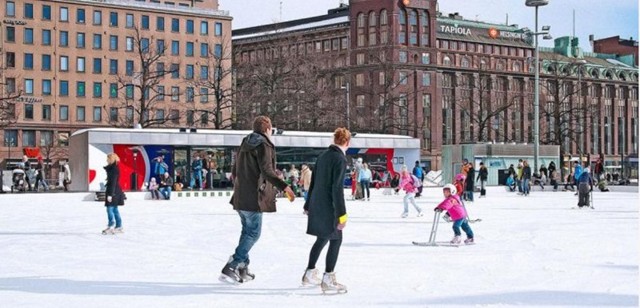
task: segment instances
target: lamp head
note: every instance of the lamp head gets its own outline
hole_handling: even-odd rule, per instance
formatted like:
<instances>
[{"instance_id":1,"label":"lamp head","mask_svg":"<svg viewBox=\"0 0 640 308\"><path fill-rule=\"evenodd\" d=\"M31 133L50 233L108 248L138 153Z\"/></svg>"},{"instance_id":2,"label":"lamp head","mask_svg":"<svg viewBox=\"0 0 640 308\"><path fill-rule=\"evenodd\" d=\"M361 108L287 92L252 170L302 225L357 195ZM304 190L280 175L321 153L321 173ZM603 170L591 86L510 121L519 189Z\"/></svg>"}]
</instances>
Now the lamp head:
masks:
<instances>
[{"instance_id":1,"label":"lamp head","mask_svg":"<svg viewBox=\"0 0 640 308\"><path fill-rule=\"evenodd\" d=\"M525 3L526 6L533 7L545 6L549 4L549 0L526 0Z\"/></svg>"}]
</instances>

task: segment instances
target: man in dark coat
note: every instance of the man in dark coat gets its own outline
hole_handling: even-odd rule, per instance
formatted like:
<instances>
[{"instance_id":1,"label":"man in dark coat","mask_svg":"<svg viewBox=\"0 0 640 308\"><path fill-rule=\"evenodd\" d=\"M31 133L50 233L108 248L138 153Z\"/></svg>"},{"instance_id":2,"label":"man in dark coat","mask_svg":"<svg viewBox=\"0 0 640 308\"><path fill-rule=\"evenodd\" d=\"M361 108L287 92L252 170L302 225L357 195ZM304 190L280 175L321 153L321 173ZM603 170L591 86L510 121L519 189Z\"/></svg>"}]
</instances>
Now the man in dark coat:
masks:
<instances>
[{"instance_id":1,"label":"man in dark coat","mask_svg":"<svg viewBox=\"0 0 640 308\"><path fill-rule=\"evenodd\" d=\"M221 279L233 283L240 283L254 279L255 275L251 274L248 269L249 261L249 252L260 236L262 223L262 212L276 212L276 189L286 192L291 202L295 198L292 189L276 175L275 168L276 164L275 147L271 140L272 128L270 119L265 116L259 116L253 122L253 132L243 139L232 172L234 180L234 192L230 202L238 213L242 224L242 230L238 245L227 264L223 267Z\"/></svg>"},{"instance_id":2,"label":"man in dark coat","mask_svg":"<svg viewBox=\"0 0 640 308\"><path fill-rule=\"evenodd\" d=\"M479 180L481 185L481 192L480 197L486 197L486 183L488 179L488 170L486 166L485 166L483 162L480 162L480 167L476 181Z\"/></svg>"},{"instance_id":3,"label":"man in dark coat","mask_svg":"<svg viewBox=\"0 0 640 308\"><path fill-rule=\"evenodd\" d=\"M308 217L307 233L318 237L310 252L308 266L302 279L302 284L321 284L323 292L327 291L346 292L346 287L336 282L334 270L337 261L342 239L342 231L346 224L347 218L344 195L343 180L344 174L347 169L347 161L345 153L349 146L351 135L346 128L337 128L334 134L334 143L325 151L319 155L312 178L307 201L304 206L304 210ZM327 243L330 243L326 258L326 269L322 281L318 279L315 266L320 254Z\"/></svg>"},{"instance_id":4,"label":"man in dark coat","mask_svg":"<svg viewBox=\"0 0 640 308\"><path fill-rule=\"evenodd\" d=\"M471 162L467 162L467 175L465 183L465 188L466 200L473 202L474 194L474 189L475 185L474 181L475 177L475 170L473 165Z\"/></svg>"}]
</instances>

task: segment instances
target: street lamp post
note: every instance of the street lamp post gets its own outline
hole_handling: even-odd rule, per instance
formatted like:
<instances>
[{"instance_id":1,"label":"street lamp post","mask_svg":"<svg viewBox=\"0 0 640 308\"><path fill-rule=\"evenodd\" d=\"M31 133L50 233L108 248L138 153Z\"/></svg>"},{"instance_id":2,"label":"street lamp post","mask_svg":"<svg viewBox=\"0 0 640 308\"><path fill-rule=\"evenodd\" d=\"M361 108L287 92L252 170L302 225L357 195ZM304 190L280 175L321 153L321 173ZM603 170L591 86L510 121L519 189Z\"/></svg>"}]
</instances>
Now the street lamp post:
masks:
<instances>
[{"instance_id":1,"label":"street lamp post","mask_svg":"<svg viewBox=\"0 0 640 308\"><path fill-rule=\"evenodd\" d=\"M350 130L350 83L348 80L346 83L346 86L341 87L342 89L346 89L346 109L347 125L347 129Z\"/></svg>"},{"instance_id":2,"label":"street lamp post","mask_svg":"<svg viewBox=\"0 0 640 308\"><path fill-rule=\"evenodd\" d=\"M544 6L548 4L550 0L526 0L525 5L531 7L535 7L535 28L534 32L535 40L535 73L534 96L534 167L534 172L538 170L539 148L540 144L539 125L539 60L539 55L538 36L543 34L545 39L551 38L548 36L549 26L542 26L542 32L538 32L538 10L540 6Z\"/></svg>"}]
</instances>

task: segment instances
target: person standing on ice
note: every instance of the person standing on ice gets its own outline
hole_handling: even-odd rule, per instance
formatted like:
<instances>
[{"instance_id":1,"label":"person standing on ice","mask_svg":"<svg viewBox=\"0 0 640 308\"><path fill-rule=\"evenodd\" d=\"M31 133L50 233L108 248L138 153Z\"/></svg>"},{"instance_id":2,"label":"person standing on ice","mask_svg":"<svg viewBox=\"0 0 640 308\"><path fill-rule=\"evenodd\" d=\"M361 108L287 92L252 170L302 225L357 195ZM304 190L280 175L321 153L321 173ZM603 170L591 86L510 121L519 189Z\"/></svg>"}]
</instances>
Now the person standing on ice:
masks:
<instances>
[{"instance_id":1,"label":"person standing on ice","mask_svg":"<svg viewBox=\"0 0 640 308\"><path fill-rule=\"evenodd\" d=\"M232 174L234 181L234 188L233 195L230 201L240 218L242 226L239 242L234 253L222 269L220 280L236 284L255 279L255 275L250 272L248 268L250 261L248 253L261 236L262 214L276 211L276 188L286 193L292 202L295 198L294 192L276 173L276 156L275 147L271 139L272 131L271 120L265 116L257 116L253 123L253 132L244 138L240 146L235 163L232 169Z\"/></svg>"},{"instance_id":2,"label":"person standing on ice","mask_svg":"<svg viewBox=\"0 0 640 308\"><path fill-rule=\"evenodd\" d=\"M323 292L347 292L347 287L337 282L334 270L336 265L343 236L343 230L346 226L347 216L345 204L343 184L344 174L347 164L346 152L350 144L351 134L346 128L337 128L334 133L334 143L318 157L312 177L307 201L304 206L304 212L308 217L307 234L316 236L316 240L311 249L309 255L308 265L302 278L302 285L316 285L320 284ZM318 277L317 262L323 249L329 243L325 266L325 272L321 281Z\"/></svg>"},{"instance_id":3,"label":"person standing on ice","mask_svg":"<svg viewBox=\"0 0 640 308\"><path fill-rule=\"evenodd\" d=\"M417 216L419 217L423 216L422 209L416 204L415 200L415 196L418 191L419 183L422 183L415 176L408 172L407 167L403 166L402 168L400 181L399 188L405 191L405 195L403 200L404 210L401 216L403 218L408 217L408 206L410 201L411 203L418 213Z\"/></svg>"},{"instance_id":4,"label":"person standing on ice","mask_svg":"<svg viewBox=\"0 0 640 308\"><path fill-rule=\"evenodd\" d=\"M107 164L104 168L107 174L107 179L105 187L105 204L108 216L108 225L107 229L103 230L101 234L106 234L123 233L121 217L118 208L118 207L124 205L124 194L119 184L120 176L119 165L120 159L118 155L114 153L107 154Z\"/></svg>"},{"instance_id":5,"label":"person standing on ice","mask_svg":"<svg viewBox=\"0 0 640 308\"><path fill-rule=\"evenodd\" d=\"M589 195L593 188L593 179L590 173L590 167L585 167L582 171L577 181L579 197L578 206L580 208L584 207L589 206Z\"/></svg>"},{"instance_id":6,"label":"person standing on ice","mask_svg":"<svg viewBox=\"0 0 640 308\"><path fill-rule=\"evenodd\" d=\"M456 187L452 184L448 184L443 187L443 192L445 199L433 210L438 211L447 211L453 221L454 238L449 242L452 244L459 244L461 241L460 237L461 233L460 228L462 227L467 237L464 242L466 244L474 244L474 234L468 222L467 214L457 194Z\"/></svg>"}]
</instances>

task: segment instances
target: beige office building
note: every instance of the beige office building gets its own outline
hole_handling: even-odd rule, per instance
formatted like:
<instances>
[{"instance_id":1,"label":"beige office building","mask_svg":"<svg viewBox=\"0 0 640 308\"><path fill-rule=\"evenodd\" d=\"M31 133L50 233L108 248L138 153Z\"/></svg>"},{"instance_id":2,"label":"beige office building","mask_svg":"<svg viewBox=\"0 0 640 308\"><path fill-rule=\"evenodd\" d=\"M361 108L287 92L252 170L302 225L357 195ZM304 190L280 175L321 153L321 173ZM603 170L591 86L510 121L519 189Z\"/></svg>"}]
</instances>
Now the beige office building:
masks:
<instances>
[{"instance_id":1,"label":"beige office building","mask_svg":"<svg viewBox=\"0 0 640 308\"><path fill-rule=\"evenodd\" d=\"M230 46L232 19L227 12L218 10L218 0L135 1L131 0L58 0L54 1L10 0L3 2L0 13L2 23L0 34L2 97L21 96L12 100L15 118L10 126L2 127L3 142L0 146L0 160L14 164L26 153L32 158L52 152L50 162L55 170L60 160L66 159L68 136L76 130L95 127L126 126L152 119L159 120L142 126L163 127L212 127L209 112L212 90L198 85L198 80L211 79L214 73L209 60L225 46ZM152 67L167 74L155 82L141 81L144 75L140 47L155 58ZM154 102L141 112L133 107L144 92L136 87L146 83L154 94L145 93ZM221 84L231 86L230 77L225 77Z\"/></svg>"}]
</instances>

